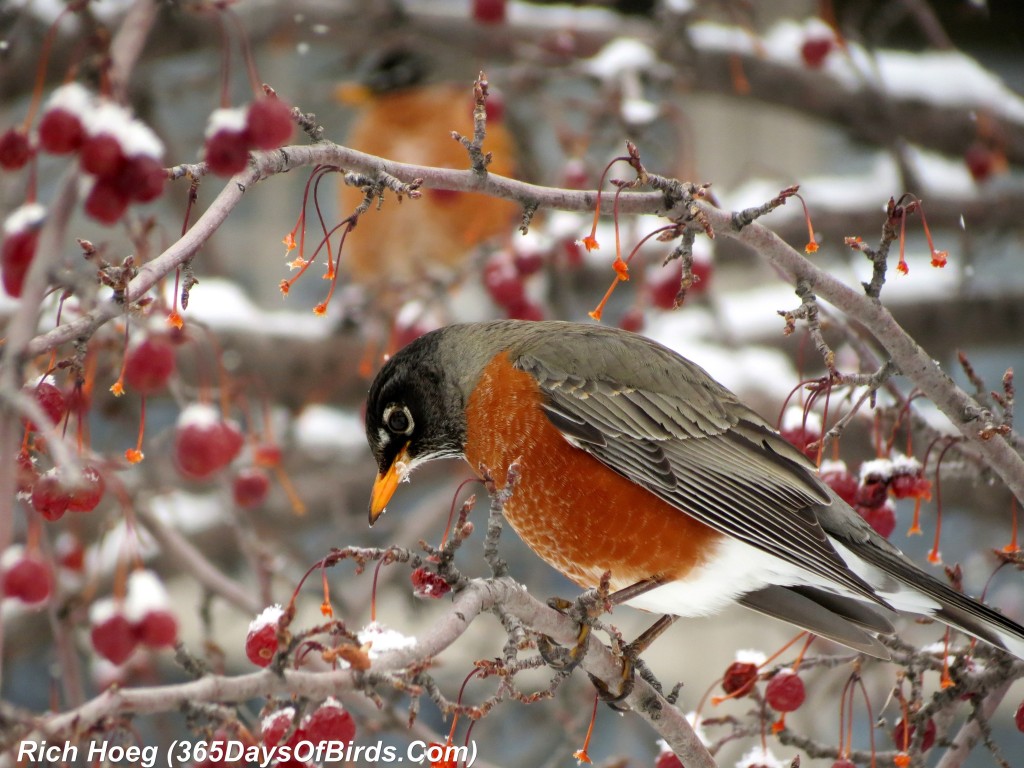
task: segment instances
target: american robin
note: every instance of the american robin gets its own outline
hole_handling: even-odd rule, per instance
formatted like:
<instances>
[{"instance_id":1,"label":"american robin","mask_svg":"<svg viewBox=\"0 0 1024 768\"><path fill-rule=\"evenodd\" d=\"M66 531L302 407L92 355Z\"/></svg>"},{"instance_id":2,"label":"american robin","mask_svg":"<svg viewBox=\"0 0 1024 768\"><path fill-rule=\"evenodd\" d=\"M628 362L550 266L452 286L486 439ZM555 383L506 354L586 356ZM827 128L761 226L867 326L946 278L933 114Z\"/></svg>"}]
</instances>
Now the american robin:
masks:
<instances>
[{"instance_id":1,"label":"american robin","mask_svg":"<svg viewBox=\"0 0 1024 768\"><path fill-rule=\"evenodd\" d=\"M892 610L927 615L1024 659L1024 627L922 571L869 525L818 478L815 467L766 422L696 364L642 336L609 327L561 322L496 321L443 327L420 338L389 359L368 391L366 436L379 468L368 511L371 524L381 515L400 482L417 466L437 458L463 457L477 474L488 472L499 489L506 484L509 466L518 461L518 478L504 507L506 520L535 553L582 587L594 587L610 571L612 588L635 595L624 604L672 616L708 615L734 601L876 657L889 657L876 635L892 633Z\"/></svg>"},{"instance_id":2,"label":"american robin","mask_svg":"<svg viewBox=\"0 0 1024 768\"><path fill-rule=\"evenodd\" d=\"M444 168L468 168L470 162L466 149L452 138L452 130L472 138L474 99L471 84L428 83L429 63L414 51L397 47L367 61L358 84L347 83L337 89L340 100L362 107L344 140L349 147L394 161ZM403 286L461 265L479 243L510 231L519 210L515 203L478 194L425 189L423 199L399 203L388 199L380 210L367 210L347 240L342 257L346 270L355 281L368 287ZM495 109L489 111L484 150L493 153L489 172L504 175L515 175L516 144L503 116ZM349 215L364 198L360 190L344 185L341 196L343 215Z\"/></svg>"}]
</instances>

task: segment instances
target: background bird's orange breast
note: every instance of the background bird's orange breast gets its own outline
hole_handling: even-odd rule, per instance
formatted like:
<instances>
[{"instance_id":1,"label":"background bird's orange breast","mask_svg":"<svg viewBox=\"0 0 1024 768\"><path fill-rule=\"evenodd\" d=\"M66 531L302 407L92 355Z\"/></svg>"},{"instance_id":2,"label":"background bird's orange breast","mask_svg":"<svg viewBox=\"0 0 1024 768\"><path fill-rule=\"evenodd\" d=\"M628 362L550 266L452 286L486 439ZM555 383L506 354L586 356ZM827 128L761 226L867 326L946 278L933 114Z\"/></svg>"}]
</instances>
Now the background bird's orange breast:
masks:
<instances>
[{"instance_id":1,"label":"background bird's orange breast","mask_svg":"<svg viewBox=\"0 0 1024 768\"><path fill-rule=\"evenodd\" d=\"M364 284L403 283L421 278L433 269L458 267L477 243L509 231L517 215L517 206L511 202L477 194L425 189L423 199L398 202L390 194L379 212L372 206L361 218L346 243L343 259L352 278ZM473 129L471 89L446 83L414 88L375 96L355 122L345 142L352 148L401 162L448 168L468 169L470 161L466 150L451 136L452 130L472 138ZM488 171L506 176L515 175L515 141L503 121L491 119L483 149L494 156ZM350 214L364 198L360 190L345 185L342 191L342 215Z\"/></svg>"},{"instance_id":2,"label":"background bird's orange breast","mask_svg":"<svg viewBox=\"0 0 1024 768\"><path fill-rule=\"evenodd\" d=\"M504 508L505 516L518 534L538 555L582 587L596 586L604 570L612 571L612 589L620 589L652 576L679 579L710 555L721 535L662 501L566 441L541 410L542 395L535 380L529 374L514 368L506 352L500 354L486 367L468 402L466 458L475 471L485 466L501 488L506 483L508 465L519 460L520 478Z\"/></svg>"}]
</instances>

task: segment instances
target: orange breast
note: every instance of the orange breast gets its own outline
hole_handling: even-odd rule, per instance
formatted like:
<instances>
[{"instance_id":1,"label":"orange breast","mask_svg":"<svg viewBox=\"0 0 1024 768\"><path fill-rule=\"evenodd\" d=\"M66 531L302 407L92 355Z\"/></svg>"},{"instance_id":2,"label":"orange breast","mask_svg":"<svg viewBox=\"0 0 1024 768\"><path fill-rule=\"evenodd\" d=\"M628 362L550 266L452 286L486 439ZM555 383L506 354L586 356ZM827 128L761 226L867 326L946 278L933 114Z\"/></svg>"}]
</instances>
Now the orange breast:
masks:
<instances>
[{"instance_id":1,"label":"orange breast","mask_svg":"<svg viewBox=\"0 0 1024 768\"><path fill-rule=\"evenodd\" d=\"M397 201L390 193L380 211L370 207L346 241L343 257L348 271L357 282L374 286L415 281L439 269L460 267L474 247L487 239L510 232L520 209L515 203L483 195L426 189L422 199ZM396 161L445 168L468 169L470 157L460 143L450 137L453 130L471 138L473 130L471 89L460 85L439 84L379 96L355 121L345 143L355 149ZM515 141L506 124L495 119L489 123L483 150L494 154L488 171L504 176L514 175ZM342 215L348 216L363 199L362 191L346 185L341 190Z\"/></svg>"},{"instance_id":2,"label":"orange breast","mask_svg":"<svg viewBox=\"0 0 1024 768\"><path fill-rule=\"evenodd\" d=\"M542 413L540 388L529 374L514 369L504 352L488 365L468 402L466 458L475 471L484 465L502 488L506 481L508 465L519 459L521 478L504 509L508 522L533 551L580 586L595 587L605 569L612 571L612 589L620 589L652 576L682 579L690 569L705 562L721 536L608 468L581 449L571 446Z\"/></svg>"}]
</instances>

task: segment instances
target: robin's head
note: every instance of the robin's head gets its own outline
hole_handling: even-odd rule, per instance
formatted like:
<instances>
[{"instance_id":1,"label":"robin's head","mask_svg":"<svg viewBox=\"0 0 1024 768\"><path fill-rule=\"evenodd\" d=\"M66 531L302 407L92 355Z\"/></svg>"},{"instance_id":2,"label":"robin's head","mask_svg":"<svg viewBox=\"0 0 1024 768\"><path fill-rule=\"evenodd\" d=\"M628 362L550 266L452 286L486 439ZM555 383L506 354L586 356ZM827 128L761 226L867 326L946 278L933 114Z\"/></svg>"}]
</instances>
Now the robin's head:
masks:
<instances>
[{"instance_id":1,"label":"robin's head","mask_svg":"<svg viewBox=\"0 0 1024 768\"><path fill-rule=\"evenodd\" d=\"M416 466L434 459L462 456L466 433L463 396L456 380L451 374L452 364L446 366L439 332L435 331L421 337L392 357L378 373L369 390L365 418L367 440L378 466L378 473L371 496L369 518L371 526L382 513L398 485Z\"/></svg>"}]
</instances>

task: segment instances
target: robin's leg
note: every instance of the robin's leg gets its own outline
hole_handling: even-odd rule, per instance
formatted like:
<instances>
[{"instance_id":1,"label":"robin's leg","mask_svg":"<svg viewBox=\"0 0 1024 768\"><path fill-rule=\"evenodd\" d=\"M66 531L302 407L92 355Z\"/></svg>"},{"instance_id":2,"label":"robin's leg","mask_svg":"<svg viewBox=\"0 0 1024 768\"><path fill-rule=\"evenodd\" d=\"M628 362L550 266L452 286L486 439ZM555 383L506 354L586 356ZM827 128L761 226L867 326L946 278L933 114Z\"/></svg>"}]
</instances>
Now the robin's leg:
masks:
<instances>
[{"instance_id":1,"label":"robin's leg","mask_svg":"<svg viewBox=\"0 0 1024 768\"><path fill-rule=\"evenodd\" d=\"M622 604L663 584L664 579L653 577L608 594L606 582L596 590L589 590L573 602L560 598L553 598L547 601L550 607L576 620L580 626L576 640L572 647L567 649L542 634L538 639L538 649L545 662L554 669L568 672L573 670L580 662L585 654L594 621L600 614L614 606ZM656 635L647 642L652 642ZM630 671L634 666L630 663Z\"/></svg>"},{"instance_id":2,"label":"robin's leg","mask_svg":"<svg viewBox=\"0 0 1024 768\"><path fill-rule=\"evenodd\" d=\"M633 641L622 649L623 666L619 689L617 692L612 691L601 679L589 674L593 684L597 688L599 697L614 709L620 709L615 705L630 694L634 686L636 666L639 656L663 633L676 621L677 616L665 614Z\"/></svg>"}]
</instances>

